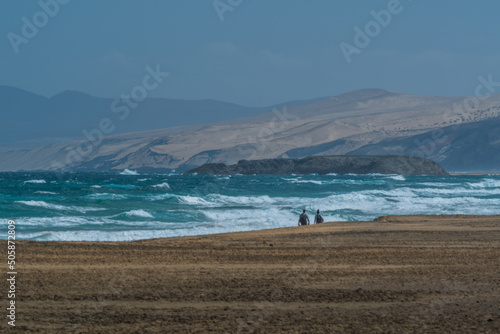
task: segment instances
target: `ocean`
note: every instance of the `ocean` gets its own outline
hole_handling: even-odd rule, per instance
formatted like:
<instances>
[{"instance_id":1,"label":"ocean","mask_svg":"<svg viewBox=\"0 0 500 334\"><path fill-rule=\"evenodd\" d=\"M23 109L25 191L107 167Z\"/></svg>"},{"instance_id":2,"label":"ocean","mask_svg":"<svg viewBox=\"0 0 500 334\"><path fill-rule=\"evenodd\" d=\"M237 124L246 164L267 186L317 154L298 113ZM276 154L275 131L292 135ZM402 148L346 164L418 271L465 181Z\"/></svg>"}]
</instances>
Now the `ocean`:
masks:
<instances>
[{"instance_id":1,"label":"ocean","mask_svg":"<svg viewBox=\"0 0 500 334\"><path fill-rule=\"evenodd\" d=\"M428 214L500 214L500 175L416 176L388 175L371 174L367 175L245 175L223 176L168 174L139 174L129 171L118 173L0 173L0 217L3 221L0 238L7 239L7 223L10 218L16 222L16 238L32 240L101 241L120 241L207 234L297 226L298 216L305 208L312 222L316 210L320 209L325 221L366 221L385 215Z\"/></svg>"}]
</instances>

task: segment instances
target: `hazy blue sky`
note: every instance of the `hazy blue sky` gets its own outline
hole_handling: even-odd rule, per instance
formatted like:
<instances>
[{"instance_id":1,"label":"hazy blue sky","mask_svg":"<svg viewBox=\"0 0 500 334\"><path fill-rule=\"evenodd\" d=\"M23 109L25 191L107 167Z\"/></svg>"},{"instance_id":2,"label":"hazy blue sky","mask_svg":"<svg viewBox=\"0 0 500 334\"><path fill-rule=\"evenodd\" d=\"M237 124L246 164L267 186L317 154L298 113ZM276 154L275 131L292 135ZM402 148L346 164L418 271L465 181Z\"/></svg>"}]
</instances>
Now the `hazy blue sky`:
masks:
<instances>
[{"instance_id":1,"label":"hazy blue sky","mask_svg":"<svg viewBox=\"0 0 500 334\"><path fill-rule=\"evenodd\" d=\"M14 86L47 96L51 96L65 90L78 90L94 95L114 98L140 84L146 73L145 66L156 67L171 74L149 96L190 99L212 98L251 106L262 106L292 100L336 95L361 88L380 88L425 95L473 95L478 76L491 74L500 82L500 33L498 22L500 2L496 0L470 1L401 0L399 6L388 0L364 1L302 0L216 0L220 13L216 11L213 0L172 0L158 1L61 0L57 14L52 0L43 0L53 17L44 13L39 1L2 1L0 7L1 37L0 50L0 84ZM339 45L343 42L355 47L355 26L364 32L367 22L372 36L369 42L358 40L358 53L351 54L351 63L347 62ZM371 11L387 10L389 6L393 11L390 22L376 23ZM35 23L39 25L36 33L28 27Z\"/></svg>"}]
</instances>

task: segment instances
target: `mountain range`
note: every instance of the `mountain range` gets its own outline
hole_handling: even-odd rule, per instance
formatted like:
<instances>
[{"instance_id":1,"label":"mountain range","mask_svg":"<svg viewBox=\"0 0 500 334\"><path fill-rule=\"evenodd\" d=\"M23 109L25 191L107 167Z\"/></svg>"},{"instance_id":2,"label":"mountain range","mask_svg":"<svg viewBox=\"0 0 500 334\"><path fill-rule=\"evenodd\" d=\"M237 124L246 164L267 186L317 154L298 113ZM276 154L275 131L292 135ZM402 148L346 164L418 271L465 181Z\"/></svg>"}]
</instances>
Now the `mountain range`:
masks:
<instances>
[{"instance_id":1,"label":"mountain range","mask_svg":"<svg viewBox=\"0 0 500 334\"><path fill-rule=\"evenodd\" d=\"M61 142L66 142L85 138L82 132L85 130L89 131L96 126L99 120L106 117L115 121L115 128L113 134L127 133L187 125L209 123L260 114L280 105L269 107L247 107L225 102L213 100L189 100L154 98L148 98L137 103L132 101L126 118L120 108L128 105L119 97L115 99L95 97L87 94L75 91L66 91L49 98L45 97L17 88L0 85L0 114L2 121L0 125L0 149L23 148L37 147L41 144L51 144ZM293 101L286 104L290 105L305 104L311 101Z\"/></svg>"},{"instance_id":2,"label":"mountain range","mask_svg":"<svg viewBox=\"0 0 500 334\"><path fill-rule=\"evenodd\" d=\"M49 99L12 88L0 87L0 111L5 114L17 113L12 117L3 118L10 121L1 125L3 136L0 141L3 147L11 147L1 152L0 171L38 170L107 171L129 169L141 171L184 171L208 163L220 163L233 164L243 159L299 158L314 155L407 155L429 158L439 163L449 171L478 172L498 172L500 137L500 95L484 96L478 104L471 105L466 97L445 97L423 96L378 89L365 89L332 97L303 101L295 101L265 108L250 108L212 100L190 101L159 99L146 99L123 121L111 110L112 99L97 98L77 92L66 92ZM30 140L40 143L39 147L18 148L21 140L26 145ZM76 139L68 142L63 138Z\"/></svg>"}]
</instances>

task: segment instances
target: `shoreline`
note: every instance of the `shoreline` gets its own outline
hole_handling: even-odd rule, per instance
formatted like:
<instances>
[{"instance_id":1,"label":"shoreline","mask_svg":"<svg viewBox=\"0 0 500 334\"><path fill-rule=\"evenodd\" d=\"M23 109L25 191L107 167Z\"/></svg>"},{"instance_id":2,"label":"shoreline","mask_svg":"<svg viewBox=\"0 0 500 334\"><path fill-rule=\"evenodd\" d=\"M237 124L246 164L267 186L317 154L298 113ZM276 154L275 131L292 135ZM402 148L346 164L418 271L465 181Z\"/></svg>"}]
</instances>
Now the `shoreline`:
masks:
<instances>
[{"instance_id":1,"label":"shoreline","mask_svg":"<svg viewBox=\"0 0 500 334\"><path fill-rule=\"evenodd\" d=\"M188 238L208 237L222 235L230 235L244 233L260 232L267 231L271 232L286 229L292 229L298 227L306 227L304 226L291 225L291 226L268 228L255 230L241 231L219 232L208 234L177 236L129 240L106 241L98 240L80 240L76 241L72 240L40 240L18 239L18 241L25 242L54 243L90 243L94 244L107 243L112 244L141 242L157 240L168 240ZM441 214L423 215L419 214L411 215L387 215L381 216L369 221L326 221L321 224L311 224L306 226L316 226L324 224L344 224L349 223L353 224L370 223L382 222L386 219L394 219L394 217L405 217L403 218L413 217L417 218L422 217L431 217L434 219L461 218L460 217L466 218L489 217L493 218L498 216L500 220L500 213L498 214L487 215L483 214L479 215L459 214ZM6 239L0 239L0 242L6 242Z\"/></svg>"},{"instance_id":2,"label":"shoreline","mask_svg":"<svg viewBox=\"0 0 500 334\"><path fill-rule=\"evenodd\" d=\"M177 333L204 332L239 333L396 332L433 333L444 332L500 332L500 323L498 267L500 256L500 215L488 216L454 215L453 216L383 216L373 221L357 222L333 222L314 225L206 235L110 242L62 241L16 241L19 288L17 299L16 327L24 332L76 333L85 332L122 333L126 332ZM5 318L0 326L3 330L7 325ZM1 289L9 291L5 280Z\"/></svg>"}]
</instances>

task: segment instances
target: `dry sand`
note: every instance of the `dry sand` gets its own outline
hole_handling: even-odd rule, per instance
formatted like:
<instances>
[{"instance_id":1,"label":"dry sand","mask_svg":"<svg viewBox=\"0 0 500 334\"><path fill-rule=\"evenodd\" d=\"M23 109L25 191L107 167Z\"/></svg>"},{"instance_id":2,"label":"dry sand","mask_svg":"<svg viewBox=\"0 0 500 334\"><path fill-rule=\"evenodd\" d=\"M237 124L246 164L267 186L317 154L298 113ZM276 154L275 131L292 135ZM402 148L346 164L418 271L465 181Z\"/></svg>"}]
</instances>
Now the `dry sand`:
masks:
<instances>
[{"instance_id":1,"label":"dry sand","mask_svg":"<svg viewBox=\"0 0 500 334\"><path fill-rule=\"evenodd\" d=\"M385 217L373 222L347 222L239 233L115 243L18 241L17 246L17 332L58 333L489 333L500 333L500 216L404 216L400 217ZM8 332L7 319L3 314L0 332ZM1 307L6 315L5 293ZM9 290L4 279L2 291ZM6 249L6 241L1 241L2 249Z\"/></svg>"}]
</instances>

